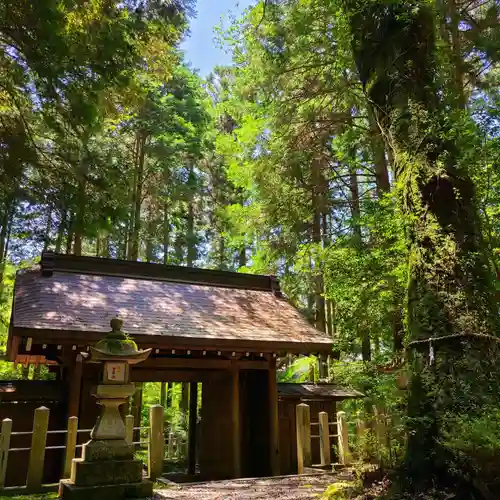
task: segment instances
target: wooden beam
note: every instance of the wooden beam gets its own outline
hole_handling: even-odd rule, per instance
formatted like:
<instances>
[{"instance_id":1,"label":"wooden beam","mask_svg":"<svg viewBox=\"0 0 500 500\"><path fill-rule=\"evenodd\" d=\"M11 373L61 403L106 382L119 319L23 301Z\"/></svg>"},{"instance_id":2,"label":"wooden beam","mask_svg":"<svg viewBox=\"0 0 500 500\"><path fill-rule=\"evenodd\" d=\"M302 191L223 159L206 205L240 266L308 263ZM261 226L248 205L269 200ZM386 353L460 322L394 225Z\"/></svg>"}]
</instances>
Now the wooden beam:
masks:
<instances>
[{"instance_id":1,"label":"wooden beam","mask_svg":"<svg viewBox=\"0 0 500 500\"><path fill-rule=\"evenodd\" d=\"M74 363L71 369L70 380L69 394L68 411L68 418L74 416L79 417L80 397L82 381L83 363L83 357L79 353L75 359Z\"/></svg>"},{"instance_id":2,"label":"wooden beam","mask_svg":"<svg viewBox=\"0 0 500 500\"><path fill-rule=\"evenodd\" d=\"M333 344L330 338L320 342L280 341L257 341L242 339L223 339L211 337L197 338L180 336L176 337L159 335L138 334L134 336L134 340L143 348L151 347L161 349L207 350L211 351L218 350L226 352L275 353L285 353L307 354L323 352L327 354L331 352ZM47 344L81 344L90 345L103 338L104 333L95 331L63 330L12 327L13 335L29 337Z\"/></svg>"},{"instance_id":3,"label":"wooden beam","mask_svg":"<svg viewBox=\"0 0 500 500\"><path fill-rule=\"evenodd\" d=\"M133 367L131 371L131 382L174 382L178 383L199 382L207 381L212 377L214 370L193 370L171 369L161 369Z\"/></svg>"},{"instance_id":4,"label":"wooden beam","mask_svg":"<svg viewBox=\"0 0 500 500\"><path fill-rule=\"evenodd\" d=\"M189 416L188 439L188 474L193 476L196 472L196 454L197 420L198 386L197 382L190 382L189 409Z\"/></svg>"},{"instance_id":5,"label":"wooden beam","mask_svg":"<svg viewBox=\"0 0 500 500\"><path fill-rule=\"evenodd\" d=\"M206 357L194 358L192 357L186 358L150 357L138 365L140 369L161 369L204 370L220 370L229 369L235 365L240 369L267 369L269 365L268 361L250 360L234 360L219 358L212 358Z\"/></svg>"},{"instance_id":6,"label":"wooden beam","mask_svg":"<svg viewBox=\"0 0 500 500\"><path fill-rule=\"evenodd\" d=\"M236 364L231 368L231 414L232 430L233 464L233 475L235 479L241 477L241 447L240 424L240 410L239 377L239 370Z\"/></svg>"},{"instance_id":7,"label":"wooden beam","mask_svg":"<svg viewBox=\"0 0 500 500\"><path fill-rule=\"evenodd\" d=\"M170 358L154 357L147 359L140 364L141 370L146 368L151 369L179 369L186 370L190 369L194 370L207 369L231 369L231 360L225 359L199 358Z\"/></svg>"},{"instance_id":8,"label":"wooden beam","mask_svg":"<svg viewBox=\"0 0 500 500\"><path fill-rule=\"evenodd\" d=\"M269 362L268 379L268 395L269 417L269 430L270 460L271 474L277 477L280 473L279 437L279 426L278 403L277 377L276 370L276 359L272 358Z\"/></svg>"}]
</instances>

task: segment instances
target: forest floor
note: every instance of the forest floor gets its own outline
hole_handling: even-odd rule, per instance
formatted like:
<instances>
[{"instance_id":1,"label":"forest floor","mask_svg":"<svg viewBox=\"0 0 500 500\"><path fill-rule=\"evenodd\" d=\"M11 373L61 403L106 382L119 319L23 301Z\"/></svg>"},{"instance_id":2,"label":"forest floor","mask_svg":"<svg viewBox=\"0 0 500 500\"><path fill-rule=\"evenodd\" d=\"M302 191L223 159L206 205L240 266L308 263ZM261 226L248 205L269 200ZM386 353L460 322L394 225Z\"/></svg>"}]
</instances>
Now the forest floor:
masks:
<instances>
[{"instance_id":1,"label":"forest floor","mask_svg":"<svg viewBox=\"0 0 500 500\"><path fill-rule=\"evenodd\" d=\"M267 499L288 500L307 500L320 497L330 485L336 481L339 477L329 474L316 474L314 475L290 476L282 477L218 481L196 484L176 485L156 492L155 500L259 500Z\"/></svg>"}]
</instances>

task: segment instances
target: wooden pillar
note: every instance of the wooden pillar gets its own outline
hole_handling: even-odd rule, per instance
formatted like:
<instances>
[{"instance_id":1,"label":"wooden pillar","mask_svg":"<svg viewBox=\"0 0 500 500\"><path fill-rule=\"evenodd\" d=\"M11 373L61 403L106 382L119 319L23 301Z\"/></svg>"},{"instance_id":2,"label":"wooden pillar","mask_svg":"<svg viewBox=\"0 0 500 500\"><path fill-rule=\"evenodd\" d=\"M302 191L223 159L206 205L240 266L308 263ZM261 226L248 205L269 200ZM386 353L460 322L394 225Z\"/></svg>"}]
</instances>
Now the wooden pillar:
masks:
<instances>
[{"instance_id":1,"label":"wooden pillar","mask_svg":"<svg viewBox=\"0 0 500 500\"><path fill-rule=\"evenodd\" d=\"M297 468L298 474L304 474L304 467L310 467L312 463L310 422L310 409L308 405L303 403L301 403L296 406L296 423L297 445Z\"/></svg>"},{"instance_id":2,"label":"wooden pillar","mask_svg":"<svg viewBox=\"0 0 500 500\"><path fill-rule=\"evenodd\" d=\"M69 403L68 404L68 417L79 417L80 398L82 382L83 364L83 358L81 354L78 354L72 367L70 377Z\"/></svg>"},{"instance_id":3,"label":"wooden pillar","mask_svg":"<svg viewBox=\"0 0 500 500\"><path fill-rule=\"evenodd\" d=\"M12 427L12 420L7 418L2 421L1 427L0 444L0 489L3 489L5 485L6 474L8 459Z\"/></svg>"},{"instance_id":4,"label":"wooden pillar","mask_svg":"<svg viewBox=\"0 0 500 500\"><path fill-rule=\"evenodd\" d=\"M49 422L49 409L43 406L36 409L34 413L34 418L32 438L29 460L26 488L29 491L36 492L40 490L42 483L44 467L47 434Z\"/></svg>"},{"instance_id":5,"label":"wooden pillar","mask_svg":"<svg viewBox=\"0 0 500 500\"><path fill-rule=\"evenodd\" d=\"M318 417L319 425L320 452L321 465L331 465L331 450L329 432L329 427L328 414L325 412L320 412Z\"/></svg>"},{"instance_id":6,"label":"wooden pillar","mask_svg":"<svg viewBox=\"0 0 500 500\"><path fill-rule=\"evenodd\" d=\"M271 356L268 377L268 393L269 415L269 423L270 427L269 434L270 456L270 461L271 475L276 476L280 474L279 436L278 396L276 366L276 359Z\"/></svg>"},{"instance_id":7,"label":"wooden pillar","mask_svg":"<svg viewBox=\"0 0 500 500\"><path fill-rule=\"evenodd\" d=\"M166 389L166 402L165 407L172 407L173 405L173 383L170 383L168 382L167 381L165 391Z\"/></svg>"},{"instance_id":8,"label":"wooden pillar","mask_svg":"<svg viewBox=\"0 0 500 500\"><path fill-rule=\"evenodd\" d=\"M166 405L166 382L161 382L160 385L160 405L164 407L165 409Z\"/></svg>"},{"instance_id":9,"label":"wooden pillar","mask_svg":"<svg viewBox=\"0 0 500 500\"><path fill-rule=\"evenodd\" d=\"M232 437L233 457L233 474L234 478L241 477L241 458L240 435L240 416L239 373L239 368L235 363L231 369L231 404Z\"/></svg>"},{"instance_id":10,"label":"wooden pillar","mask_svg":"<svg viewBox=\"0 0 500 500\"><path fill-rule=\"evenodd\" d=\"M344 465L349 465L350 461L350 454L348 438L348 426L345 412L341 411L337 413L337 428L338 440L339 458L339 462Z\"/></svg>"},{"instance_id":11,"label":"wooden pillar","mask_svg":"<svg viewBox=\"0 0 500 500\"><path fill-rule=\"evenodd\" d=\"M63 478L69 478L71 473L72 462L75 456L77 441L78 417L74 416L70 416L68 420L65 456L63 472Z\"/></svg>"},{"instance_id":12,"label":"wooden pillar","mask_svg":"<svg viewBox=\"0 0 500 500\"><path fill-rule=\"evenodd\" d=\"M160 405L154 405L150 407L150 422L149 445L149 459L148 461L149 477L153 481L162 475L163 471L164 447L165 443L164 430L164 408Z\"/></svg>"},{"instance_id":13,"label":"wooden pillar","mask_svg":"<svg viewBox=\"0 0 500 500\"><path fill-rule=\"evenodd\" d=\"M142 398L142 393L143 383L135 383L136 389L134 394L131 399L131 413L134 417L134 427L140 427L141 425ZM140 430L136 430L134 436L134 441L140 441Z\"/></svg>"},{"instance_id":14,"label":"wooden pillar","mask_svg":"<svg viewBox=\"0 0 500 500\"><path fill-rule=\"evenodd\" d=\"M190 385L189 408L189 416L188 439L188 474L193 475L196 473L196 457L197 419L198 388L198 382L191 382Z\"/></svg>"}]
</instances>

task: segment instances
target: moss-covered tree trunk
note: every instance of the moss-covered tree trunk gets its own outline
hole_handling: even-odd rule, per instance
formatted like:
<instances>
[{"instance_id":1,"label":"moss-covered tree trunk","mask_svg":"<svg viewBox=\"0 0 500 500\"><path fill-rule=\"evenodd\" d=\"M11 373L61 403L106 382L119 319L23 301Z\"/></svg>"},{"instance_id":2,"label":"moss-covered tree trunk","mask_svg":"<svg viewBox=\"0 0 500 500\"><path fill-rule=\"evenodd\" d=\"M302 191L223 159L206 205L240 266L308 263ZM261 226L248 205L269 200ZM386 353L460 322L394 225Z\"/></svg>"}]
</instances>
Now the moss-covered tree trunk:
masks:
<instances>
[{"instance_id":1,"label":"moss-covered tree trunk","mask_svg":"<svg viewBox=\"0 0 500 500\"><path fill-rule=\"evenodd\" d=\"M442 59L438 63L434 13L430 3L424 0L377 1L345 0L343 4L349 20L354 56L367 96L378 112L377 121L394 158L394 172L399 190L402 209L407 219L407 239L409 251L407 319L409 361L412 373L408 396L408 435L403 482L409 490L425 490L433 486L457 485L464 480L470 488L456 488L464 498L473 498L471 488L487 499L488 481L499 476L499 459L488 478L482 477L479 455L490 465L500 450L478 444L475 426L484 418L484 412L499 407L500 367L496 361L498 309L494 293L493 273L484 248L474 188L464 156L468 144L461 143L460 128L464 126L464 114L455 96L447 95L450 90L441 86Z\"/></svg>"}]
</instances>

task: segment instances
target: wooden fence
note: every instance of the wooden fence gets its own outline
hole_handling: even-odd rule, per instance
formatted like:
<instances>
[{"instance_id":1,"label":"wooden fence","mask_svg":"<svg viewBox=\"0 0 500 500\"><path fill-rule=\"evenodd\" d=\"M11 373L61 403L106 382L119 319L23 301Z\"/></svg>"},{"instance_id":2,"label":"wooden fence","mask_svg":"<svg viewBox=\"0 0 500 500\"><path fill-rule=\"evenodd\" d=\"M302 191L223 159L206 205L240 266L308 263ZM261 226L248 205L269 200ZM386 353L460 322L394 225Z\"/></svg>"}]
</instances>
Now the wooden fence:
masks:
<instances>
[{"instance_id":1,"label":"wooden fence","mask_svg":"<svg viewBox=\"0 0 500 500\"><path fill-rule=\"evenodd\" d=\"M72 460L77 457L77 451L81 449L84 444L78 444L78 434L90 434L91 429L78 429L78 417L72 417L68 419L67 428L62 430L48 430L50 410L43 406L34 411L33 429L29 432L12 432L12 420L7 418L2 421L0 432L0 492L14 491L35 493L57 490L57 484L43 484L44 467L47 450L61 450L64 454L63 469L61 473L61 478L70 478ZM169 433L166 447L164 432L164 408L159 405L155 405L150 408L150 425L146 427L134 427L134 418L132 414L125 417L126 434L126 441L134 445L136 452L142 448L147 448L147 467L148 477L154 480L163 473L163 463L166 450L168 458L175 458L183 453L186 447L181 438L173 433ZM29 458L28 469L25 486L5 487L6 474L9 457L14 452L29 451ZM27 448L14 448L10 446L11 438L17 435L31 435L31 446ZM46 446L48 434L61 434L66 436L65 444L60 446ZM134 434L138 435L138 440L134 441Z\"/></svg>"},{"instance_id":2,"label":"wooden fence","mask_svg":"<svg viewBox=\"0 0 500 500\"><path fill-rule=\"evenodd\" d=\"M306 467L312 467L311 439L319 439L320 449L320 463L314 466L327 467L332 465L332 447L337 444L338 460L339 465L350 465L355 458L359 461L367 459L374 459L379 463L383 463L385 459L384 454L390 435L388 429L390 420L377 408L373 407L374 417L369 426L362 420L348 421L346 413L342 411L336 413L336 420L330 421L327 412L318 413L318 423L311 423L309 405L303 403L296 405L297 464L297 470L299 474L304 473ZM367 442L368 427L373 428L375 440L374 444ZM356 457L352 451L351 444L356 444Z\"/></svg>"}]
</instances>

